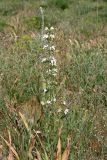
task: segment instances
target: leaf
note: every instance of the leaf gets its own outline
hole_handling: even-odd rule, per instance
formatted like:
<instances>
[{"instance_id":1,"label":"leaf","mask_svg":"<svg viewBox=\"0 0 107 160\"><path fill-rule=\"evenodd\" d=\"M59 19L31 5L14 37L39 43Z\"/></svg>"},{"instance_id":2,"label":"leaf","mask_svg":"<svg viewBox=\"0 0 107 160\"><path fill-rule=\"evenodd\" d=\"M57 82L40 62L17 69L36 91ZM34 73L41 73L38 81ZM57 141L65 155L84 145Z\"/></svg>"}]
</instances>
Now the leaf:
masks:
<instances>
[{"instance_id":1,"label":"leaf","mask_svg":"<svg viewBox=\"0 0 107 160\"><path fill-rule=\"evenodd\" d=\"M36 139L35 141L35 136L31 135L29 144L29 148L28 155L30 159L33 159L32 152L33 147L34 148L35 143Z\"/></svg>"},{"instance_id":2,"label":"leaf","mask_svg":"<svg viewBox=\"0 0 107 160\"><path fill-rule=\"evenodd\" d=\"M59 137L57 146L57 150L56 159L54 160L61 160L61 138Z\"/></svg>"},{"instance_id":3,"label":"leaf","mask_svg":"<svg viewBox=\"0 0 107 160\"><path fill-rule=\"evenodd\" d=\"M68 136L66 149L65 150L62 156L62 160L68 160L70 154L71 142L71 138L72 137Z\"/></svg>"},{"instance_id":4,"label":"leaf","mask_svg":"<svg viewBox=\"0 0 107 160\"><path fill-rule=\"evenodd\" d=\"M56 159L54 160L61 160L61 136L62 126L59 130L58 135L59 137L57 147Z\"/></svg>"},{"instance_id":5,"label":"leaf","mask_svg":"<svg viewBox=\"0 0 107 160\"><path fill-rule=\"evenodd\" d=\"M14 160L13 153L11 150L9 150L9 154L7 158L7 160Z\"/></svg>"},{"instance_id":6,"label":"leaf","mask_svg":"<svg viewBox=\"0 0 107 160\"><path fill-rule=\"evenodd\" d=\"M49 160L48 155L46 152L45 148L38 134L36 133L38 132L35 132L39 142L40 142L41 146L44 151L45 160Z\"/></svg>"},{"instance_id":7,"label":"leaf","mask_svg":"<svg viewBox=\"0 0 107 160\"><path fill-rule=\"evenodd\" d=\"M30 129L26 120L25 116L20 112L19 113L19 114L26 128L29 133L30 133Z\"/></svg>"}]
</instances>

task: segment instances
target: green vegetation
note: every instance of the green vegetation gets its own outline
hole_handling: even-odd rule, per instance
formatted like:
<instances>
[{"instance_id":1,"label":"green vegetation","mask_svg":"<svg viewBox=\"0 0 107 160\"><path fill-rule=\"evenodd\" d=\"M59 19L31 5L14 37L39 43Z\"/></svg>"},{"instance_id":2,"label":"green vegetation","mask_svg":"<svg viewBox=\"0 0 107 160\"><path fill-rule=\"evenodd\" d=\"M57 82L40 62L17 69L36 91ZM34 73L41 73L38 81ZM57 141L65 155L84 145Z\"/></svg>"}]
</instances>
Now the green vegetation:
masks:
<instances>
[{"instance_id":1,"label":"green vegetation","mask_svg":"<svg viewBox=\"0 0 107 160\"><path fill-rule=\"evenodd\" d=\"M107 15L107 0L102 0L39 0L1 0L0 3L0 82L0 158L4 160L12 160L17 159L22 160L63 160L64 154L61 154L64 152L66 145L68 146L69 158L65 158L64 160L105 160L107 157L107 77L107 22L106 23ZM40 7L44 9L45 27L49 28L53 25L54 29L46 30L45 36L48 34L48 38L45 37L44 41L41 41L41 35L42 19L40 11ZM48 98L54 98L55 103L50 101ZM52 47L48 51L47 43ZM58 157L58 150L60 156L56 159L56 153ZM53 70L58 73L49 73ZM60 148L63 148L61 153L60 152ZM60 137L61 139L61 147L60 146ZM62 155L62 159L59 157Z\"/></svg>"}]
</instances>

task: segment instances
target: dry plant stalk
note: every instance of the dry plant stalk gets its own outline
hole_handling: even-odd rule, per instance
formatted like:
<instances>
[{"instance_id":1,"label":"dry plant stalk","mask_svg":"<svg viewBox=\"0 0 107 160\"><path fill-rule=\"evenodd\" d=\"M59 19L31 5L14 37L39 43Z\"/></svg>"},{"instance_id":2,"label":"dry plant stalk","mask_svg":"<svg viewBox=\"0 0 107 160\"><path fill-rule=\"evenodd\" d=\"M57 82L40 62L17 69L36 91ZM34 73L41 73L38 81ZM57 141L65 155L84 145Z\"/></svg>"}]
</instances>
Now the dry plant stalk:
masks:
<instances>
[{"instance_id":1,"label":"dry plant stalk","mask_svg":"<svg viewBox=\"0 0 107 160\"><path fill-rule=\"evenodd\" d=\"M57 151L55 160L68 160L69 158L71 146L71 137L69 134L67 140L67 145L63 153L63 155L61 151L62 146L61 142L61 138L62 126L59 130L58 135L59 137L57 147Z\"/></svg>"},{"instance_id":2,"label":"dry plant stalk","mask_svg":"<svg viewBox=\"0 0 107 160\"><path fill-rule=\"evenodd\" d=\"M7 158L9 159L7 160L13 160L12 157L13 159L13 154L15 156L17 160L21 160L20 159L17 152L16 151L12 145L11 135L9 130L8 129L9 141L9 142L6 140L0 135L1 138L6 144L9 148L9 154ZM10 159L10 158L11 158L11 159Z\"/></svg>"}]
</instances>

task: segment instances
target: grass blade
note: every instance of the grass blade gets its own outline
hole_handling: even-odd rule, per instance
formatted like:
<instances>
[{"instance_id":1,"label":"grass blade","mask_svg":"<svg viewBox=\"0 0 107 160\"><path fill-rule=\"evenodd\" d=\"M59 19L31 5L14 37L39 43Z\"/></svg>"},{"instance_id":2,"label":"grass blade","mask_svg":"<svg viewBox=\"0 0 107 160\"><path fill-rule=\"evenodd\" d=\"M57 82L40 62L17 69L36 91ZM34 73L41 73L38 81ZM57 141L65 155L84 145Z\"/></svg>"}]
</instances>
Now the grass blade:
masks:
<instances>
[{"instance_id":1,"label":"grass blade","mask_svg":"<svg viewBox=\"0 0 107 160\"><path fill-rule=\"evenodd\" d=\"M7 140L6 140L0 135L0 136L2 139L6 144L13 153L15 156L17 160L21 160L20 159L17 152L15 150L10 144Z\"/></svg>"}]
</instances>

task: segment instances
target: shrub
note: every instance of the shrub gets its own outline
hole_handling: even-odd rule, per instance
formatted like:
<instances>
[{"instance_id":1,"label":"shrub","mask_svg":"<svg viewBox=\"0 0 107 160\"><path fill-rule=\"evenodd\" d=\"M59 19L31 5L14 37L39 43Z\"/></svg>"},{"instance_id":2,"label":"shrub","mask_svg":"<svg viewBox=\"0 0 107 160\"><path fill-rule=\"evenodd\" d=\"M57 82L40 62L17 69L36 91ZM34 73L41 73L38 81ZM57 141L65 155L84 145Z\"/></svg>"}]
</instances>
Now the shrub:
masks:
<instances>
[{"instance_id":1,"label":"shrub","mask_svg":"<svg viewBox=\"0 0 107 160\"><path fill-rule=\"evenodd\" d=\"M68 8L68 1L64 0L56 0L55 4L57 4L55 5L63 10L67 8Z\"/></svg>"}]
</instances>

